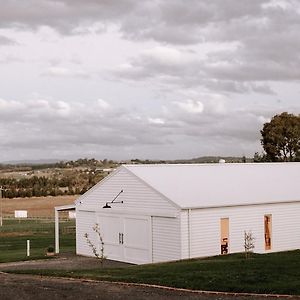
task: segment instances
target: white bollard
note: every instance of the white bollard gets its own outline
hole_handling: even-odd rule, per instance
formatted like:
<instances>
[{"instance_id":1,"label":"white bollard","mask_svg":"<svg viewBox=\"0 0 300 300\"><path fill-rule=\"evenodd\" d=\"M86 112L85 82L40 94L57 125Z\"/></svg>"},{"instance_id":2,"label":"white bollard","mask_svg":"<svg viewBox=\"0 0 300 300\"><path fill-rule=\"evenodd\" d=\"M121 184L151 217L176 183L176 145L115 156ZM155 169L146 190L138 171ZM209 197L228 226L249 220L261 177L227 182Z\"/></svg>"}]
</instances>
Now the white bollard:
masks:
<instances>
[{"instance_id":1,"label":"white bollard","mask_svg":"<svg viewBox=\"0 0 300 300\"><path fill-rule=\"evenodd\" d=\"M30 240L27 240L27 255L29 258L30 254Z\"/></svg>"}]
</instances>

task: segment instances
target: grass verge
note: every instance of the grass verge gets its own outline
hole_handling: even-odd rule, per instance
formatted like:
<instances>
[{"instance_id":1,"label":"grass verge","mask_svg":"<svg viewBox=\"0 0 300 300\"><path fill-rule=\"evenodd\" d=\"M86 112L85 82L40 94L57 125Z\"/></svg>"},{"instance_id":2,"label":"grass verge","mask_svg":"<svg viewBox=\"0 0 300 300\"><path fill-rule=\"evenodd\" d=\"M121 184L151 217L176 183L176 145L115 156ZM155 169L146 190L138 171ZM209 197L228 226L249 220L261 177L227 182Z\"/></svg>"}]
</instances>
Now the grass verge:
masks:
<instances>
[{"instance_id":1,"label":"grass verge","mask_svg":"<svg viewBox=\"0 0 300 300\"><path fill-rule=\"evenodd\" d=\"M181 288L216 291L281 294L300 295L300 250L295 251L283 252L262 255L256 254L251 258L246 260L242 254L236 254L225 256L220 256L203 259L197 259L167 263L136 266L131 266L127 268L117 269L77 270L68 271L56 270L39 270L13 271L11 273L20 273L79 278L86 278L99 280L116 281L153 284Z\"/></svg>"},{"instance_id":2,"label":"grass verge","mask_svg":"<svg viewBox=\"0 0 300 300\"><path fill-rule=\"evenodd\" d=\"M39 220L28 220L5 220L2 227L0 229L0 263L24 260L28 260L46 258L45 255L47 247L54 244L54 222ZM67 222L62 222L60 225L61 232L60 237L61 252L75 252L75 233L64 234L64 228L70 226L74 225L74 221L69 221ZM30 240L30 244L31 248L29 257L26 256L26 250L27 240Z\"/></svg>"}]
</instances>

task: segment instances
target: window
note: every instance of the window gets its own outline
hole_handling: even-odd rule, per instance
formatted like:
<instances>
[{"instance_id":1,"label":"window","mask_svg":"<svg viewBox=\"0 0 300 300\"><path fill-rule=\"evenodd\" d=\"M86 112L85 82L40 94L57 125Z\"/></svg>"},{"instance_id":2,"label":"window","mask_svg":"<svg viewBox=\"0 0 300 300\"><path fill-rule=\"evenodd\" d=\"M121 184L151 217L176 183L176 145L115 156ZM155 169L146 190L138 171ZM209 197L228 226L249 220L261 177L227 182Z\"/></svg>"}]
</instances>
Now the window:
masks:
<instances>
[{"instance_id":1,"label":"window","mask_svg":"<svg viewBox=\"0 0 300 300\"><path fill-rule=\"evenodd\" d=\"M226 254L230 251L228 251L229 241L229 218L221 218L220 222L221 240L220 242L221 246L221 254Z\"/></svg>"},{"instance_id":2,"label":"window","mask_svg":"<svg viewBox=\"0 0 300 300\"><path fill-rule=\"evenodd\" d=\"M271 237L272 233L272 215L265 215L264 218L264 232L265 246L265 250L271 250L272 245L272 241Z\"/></svg>"}]
</instances>

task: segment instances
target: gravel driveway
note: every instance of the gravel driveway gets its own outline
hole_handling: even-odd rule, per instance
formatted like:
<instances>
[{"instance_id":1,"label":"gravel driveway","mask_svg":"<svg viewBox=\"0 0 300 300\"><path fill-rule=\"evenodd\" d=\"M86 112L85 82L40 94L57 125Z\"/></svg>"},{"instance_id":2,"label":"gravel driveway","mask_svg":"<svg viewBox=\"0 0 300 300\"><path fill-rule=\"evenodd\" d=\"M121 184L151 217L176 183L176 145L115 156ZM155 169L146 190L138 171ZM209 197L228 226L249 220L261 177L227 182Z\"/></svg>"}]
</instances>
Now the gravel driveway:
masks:
<instances>
[{"instance_id":1,"label":"gravel driveway","mask_svg":"<svg viewBox=\"0 0 300 300\"><path fill-rule=\"evenodd\" d=\"M101 267L100 263L98 259L92 257L88 257L80 256L72 254L63 254L56 258L43 260L37 260L17 262L5 263L0 263L0 271L15 270L38 269L58 269L62 270L81 269L96 269ZM109 260L105 260L103 264L104 268L118 268L127 267L131 265L126 263Z\"/></svg>"}]
</instances>

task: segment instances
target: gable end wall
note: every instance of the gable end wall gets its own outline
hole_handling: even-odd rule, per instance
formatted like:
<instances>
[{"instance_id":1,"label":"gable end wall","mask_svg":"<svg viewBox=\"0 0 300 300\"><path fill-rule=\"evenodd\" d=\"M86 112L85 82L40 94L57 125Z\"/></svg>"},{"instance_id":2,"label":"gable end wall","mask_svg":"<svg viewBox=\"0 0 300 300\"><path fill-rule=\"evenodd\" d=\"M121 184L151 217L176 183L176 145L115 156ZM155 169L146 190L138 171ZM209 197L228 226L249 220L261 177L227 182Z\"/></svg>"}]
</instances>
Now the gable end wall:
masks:
<instances>
[{"instance_id":1,"label":"gable end wall","mask_svg":"<svg viewBox=\"0 0 300 300\"><path fill-rule=\"evenodd\" d=\"M175 213L179 210L169 201L153 189L141 181L135 176L125 169L121 167L120 169L116 171L113 175L101 182L83 197L80 198L82 204L77 203L77 208L81 210L92 207L97 211L101 211L106 202L112 201L117 194L122 190L124 191L118 198L116 201L122 200L124 204L113 204L111 209L122 209L130 211L141 210L148 211L146 210L153 211L154 210L162 212ZM107 210L105 210L106 214Z\"/></svg>"}]
</instances>

